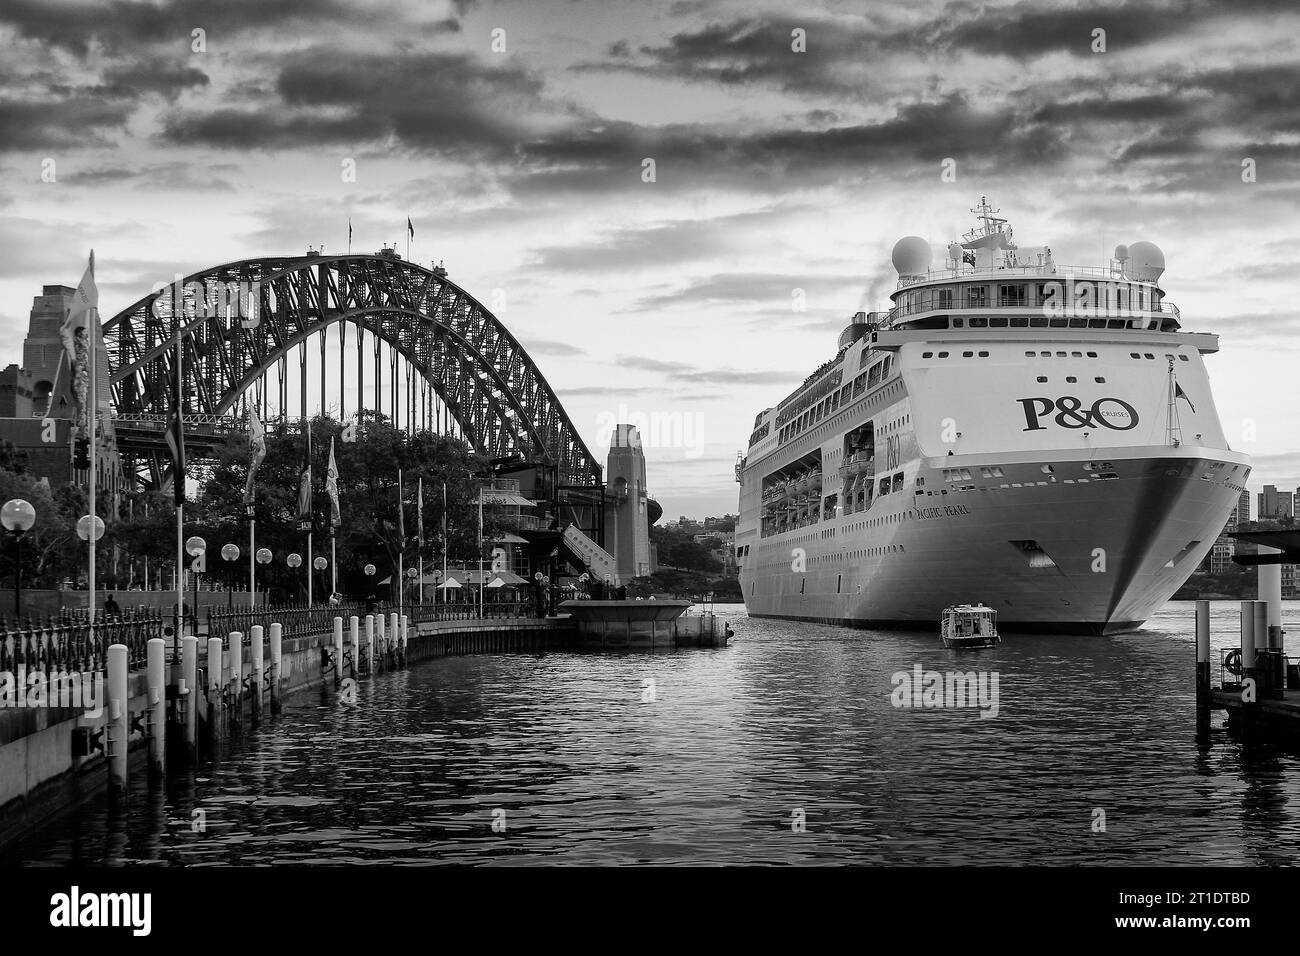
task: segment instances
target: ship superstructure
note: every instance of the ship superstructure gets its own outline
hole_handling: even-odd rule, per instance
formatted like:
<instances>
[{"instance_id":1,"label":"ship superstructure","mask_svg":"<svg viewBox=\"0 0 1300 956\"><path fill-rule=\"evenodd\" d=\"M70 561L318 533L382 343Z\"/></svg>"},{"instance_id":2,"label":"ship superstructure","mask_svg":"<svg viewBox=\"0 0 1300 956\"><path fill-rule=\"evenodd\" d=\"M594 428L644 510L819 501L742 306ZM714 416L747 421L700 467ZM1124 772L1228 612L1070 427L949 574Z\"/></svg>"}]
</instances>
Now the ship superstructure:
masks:
<instances>
[{"instance_id":1,"label":"ship superstructure","mask_svg":"<svg viewBox=\"0 0 1300 956\"><path fill-rule=\"evenodd\" d=\"M974 210L980 224L960 241L947 245L947 263L935 268L930 243L913 235L897 242L892 253L898 280L888 312L857 313L839 338L837 353L777 406L760 411L738 472L741 493L736 543L742 589L750 614L870 626L932 626L945 606L979 601L996 610L1002 630L1103 633L1135 628L1174 593L1211 548L1250 473L1248 458L1227 448L1202 357L1217 351L1217 335L1182 331L1179 311L1159 287L1164 254L1150 241L1121 246L1105 267L1058 265L1049 247L1020 250L1005 219L983 199Z\"/></svg>"}]
</instances>

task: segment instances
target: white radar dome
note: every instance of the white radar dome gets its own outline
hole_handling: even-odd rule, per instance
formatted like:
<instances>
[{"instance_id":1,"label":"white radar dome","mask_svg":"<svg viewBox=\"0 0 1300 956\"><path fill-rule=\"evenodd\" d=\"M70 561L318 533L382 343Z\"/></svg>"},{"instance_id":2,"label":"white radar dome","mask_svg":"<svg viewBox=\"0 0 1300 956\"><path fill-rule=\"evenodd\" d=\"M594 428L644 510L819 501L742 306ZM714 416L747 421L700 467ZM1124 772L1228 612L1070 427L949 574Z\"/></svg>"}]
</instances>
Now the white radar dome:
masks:
<instances>
[{"instance_id":1,"label":"white radar dome","mask_svg":"<svg viewBox=\"0 0 1300 956\"><path fill-rule=\"evenodd\" d=\"M1123 262L1127 260L1130 254L1128 246L1121 244L1115 247L1113 258L1116 260Z\"/></svg>"},{"instance_id":2,"label":"white radar dome","mask_svg":"<svg viewBox=\"0 0 1300 956\"><path fill-rule=\"evenodd\" d=\"M953 242L948 245L947 250L948 259L953 262L960 264L963 260L964 248L959 243Z\"/></svg>"},{"instance_id":3,"label":"white radar dome","mask_svg":"<svg viewBox=\"0 0 1300 956\"><path fill-rule=\"evenodd\" d=\"M900 276L911 276L926 273L932 261L932 251L929 244L925 239L913 235L900 239L893 248L892 255L893 265Z\"/></svg>"},{"instance_id":4,"label":"white radar dome","mask_svg":"<svg viewBox=\"0 0 1300 956\"><path fill-rule=\"evenodd\" d=\"M1163 252L1153 243L1146 241L1139 241L1129 245L1128 249L1129 259L1127 275L1131 278L1141 281L1157 282L1165 270L1165 260Z\"/></svg>"}]
</instances>

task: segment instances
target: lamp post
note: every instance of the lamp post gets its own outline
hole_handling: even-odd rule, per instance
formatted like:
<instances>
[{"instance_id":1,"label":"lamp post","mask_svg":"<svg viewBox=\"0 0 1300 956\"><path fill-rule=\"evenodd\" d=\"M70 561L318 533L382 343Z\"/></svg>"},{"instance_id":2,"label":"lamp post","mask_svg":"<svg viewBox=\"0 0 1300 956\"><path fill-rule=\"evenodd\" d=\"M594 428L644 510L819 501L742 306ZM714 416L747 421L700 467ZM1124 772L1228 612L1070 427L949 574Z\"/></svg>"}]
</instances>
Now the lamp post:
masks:
<instances>
[{"instance_id":1,"label":"lamp post","mask_svg":"<svg viewBox=\"0 0 1300 956\"><path fill-rule=\"evenodd\" d=\"M96 542L102 538L105 532L105 526L102 519L98 516L84 515L78 521L76 528L77 534L81 540L90 542L92 534ZM91 612L92 623L97 616L92 607Z\"/></svg>"},{"instance_id":2,"label":"lamp post","mask_svg":"<svg viewBox=\"0 0 1300 956\"><path fill-rule=\"evenodd\" d=\"M0 523L15 540L16 554L15 587L15 602L14 607L15 619L19 617L21 609L22 538L31 529L36 519L36 513L33 506L25 499L11 499L0 508Z\"/></svg>"},{"instance_id":3,"label":"lamp post","mask_svg":"<svg viewBox=\"0 0 1300 956\"><path fill-rule=\"evenodd\" d=\"M411 585L415 585L416 581L419 576L418 570L414 567L407 569L406 573ZM411 588L408 587L408 593Z\"/></svg>"},{"instance_id":4,"label":"lamp post","mask_svg":"<svg viewBox=\"0 0 1300 956\"><path fill-rule=\"evenodd\" d=\"M298 553L294 552L287 555L285 560L288 567L295 570L302 565L302 558Z\"/></svg>"},{"instance_id":5,"label":"lamp post","mask_svg":"<svg viewBox=\"0 0 1300 956\"><path fill-rule=\"evenodd\" d=\"M256 550L255 559L256 563L263 565L268 565L271 561L273 556L271 550L264 547ZM256 605L256 593L254 589L253 599L252 603L255 608ZM253 584L255 590L256 581L254 580Z\"/></svg>"},{"instance_id":6,"label":"lamp post","mask_svg":"<svg viewBox=\"0 0 1300 956\"><path fill-rule=\"evenodd\" d=\"M197 603L198 581L199 574L206 570L206 542L204 538L196 535L185 540L185 549L192 559L191 564L191 570L193 574L192 607L193 634L197 637L198 631L198 618Z\"/></svg>"},{"instance_id":7,"label":"lamp post","mask_svg":"<svg viewBox=\"0 0 1300 956\"><path fill-rule=\"evenodd\" d=\"M372 602L375 597L373 589L373 580L374 576L377 572L377 567L372 563L367 563L362 570L368 579L366 604L368 613L373 612L375 608Z\"/></svg>"},{"instance_id":8,"label":"lamp post","mask_svg":"<svg viewBox=\"0 0 1300 956\"><path fill-rule=\"evenodd\" d=\"M227 576L228 580L228 610L233 610L233 563L239 559L241 552L240 548L236 545L232 543L226 543L221 550L221 556L227 563L228 572Z\"/></svg>"},{"instance_id":9,"label":"lamp post","mask_svg":"<svg viewBox=\"0 0 1300 956\"><path fill-rule=\"evenodd\" d=\"M317 572L322 572L327 568L329 563L327 559L322 556L317 556L313 562L313 566Z\"/></svg>"}]
</instances>

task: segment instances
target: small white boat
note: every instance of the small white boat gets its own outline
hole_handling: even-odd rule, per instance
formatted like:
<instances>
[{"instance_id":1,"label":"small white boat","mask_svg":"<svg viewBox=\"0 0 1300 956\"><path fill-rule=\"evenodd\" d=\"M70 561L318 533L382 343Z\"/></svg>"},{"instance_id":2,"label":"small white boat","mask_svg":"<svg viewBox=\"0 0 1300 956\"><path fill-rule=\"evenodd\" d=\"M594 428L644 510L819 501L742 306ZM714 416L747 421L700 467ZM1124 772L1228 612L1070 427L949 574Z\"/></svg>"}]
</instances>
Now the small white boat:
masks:
<instances>
[{"instance_id":1,"label":"small white boat","mask_svg":"<svg viewBox=\"0 0 1300 956\"><path fill-rule=\"evenodd\" d=\"M954 648L975 648L992 647L1001 643L996 624L996 611L986 606L965 604L952 606L945 609L941 621L941 636L945 647Z\"/></svg>"}]
</instances>

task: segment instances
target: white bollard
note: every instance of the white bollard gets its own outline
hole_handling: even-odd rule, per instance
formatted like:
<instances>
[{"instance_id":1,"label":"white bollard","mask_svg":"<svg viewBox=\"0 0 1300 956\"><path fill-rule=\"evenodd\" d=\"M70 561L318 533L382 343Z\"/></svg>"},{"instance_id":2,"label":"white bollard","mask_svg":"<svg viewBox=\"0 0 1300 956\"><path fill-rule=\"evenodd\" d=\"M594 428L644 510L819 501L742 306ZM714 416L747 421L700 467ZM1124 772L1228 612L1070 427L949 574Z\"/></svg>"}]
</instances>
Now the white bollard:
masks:
<instances>
[{"instance_id":1,"label":"white bollard","mask_svg":"<svg viewBox=\"0 0 1300 956\"><path fill-rule=\"evenodd\" d=\"M1268 634L1270 611L1269 602L1265 600L1258 600L1253 602L1254 626L1254 636L1256 651L1268 649Z\"/></svg>"},{"instance_id":2,"label":"white bollard","mask_svg":"<svg viewBox=\"0 0 1300 956\"><path fill-rule=\"evenodd\" d=\"M127 646L114 643L107 648L107 682L108 718L107 735L109 761L110 795L117 800L124 800L127 795L127 768L129 713L129 705L127 685Z\"/></svg>"},{"instance_id":3,"label":"white bollard","mask_svg":"<svg viewBox=\"0 0 1300 956\"><path fill-rule=\"evenodd\" d=\"M373 655L375 639L375 615L369 613L366 617L366 641L367 663L367 673L373 676Z\"/></svg>"},{"instance_id":4,"label":"white bollard","mask_svg":"<svg viewBox=\"0 0 1300 956\"><path fill-rule=\"evenodd\" d=\"M400 627L399 616L397 612L391 612L390 615L388 633L388 646L390 650L396 651L400 636Z\"/></svg>"},{"instance_id":5,"label":"white bollard","mask_svg":"<svg viewBox=\"0 0 1300 956\"><path fill-rule=\"evenodd\" d=\"M182 696L180 704L183 708L185 725L184 733L187 756L191 761L196 758L197 738L197 706L200 690L197 685L197 672L198 638L192 635L188 635L182 638L182 685L180 689Z\"/></svg>"},{"instance_id":6,"label":"white bollard","mask_svg":"<svg viewBox=\"0 0 1300 956\"><path fill-rule=\"evenodd\" d=\"M251 691L252 711L254 719L259 718L261 714L264 689L264 629L262 625L253 625L250 630L251 642Z\"/></svg>"},{"instance_id":7,"label":"white bollard","mask_svg":"<svg viewBox=\"0 0 1300 956\"><path fill-rule=\"evenodd\" d=\"M401 628L400 651L404 665L409 645L409 615L402 615L401 622Z\"/></svg>"},{"instance_id":8,"label":"white bollard","mask_svg":"<svg viewBox=\"0 0 1300 956\"><path fill-rule=\"evenodd\" d=\"M359 617L356 615L351 615L350 620L351 666L350 673L352 677L356 677L359 660Z\"/></svg>"},{"instance_id":9,"label":"white bollard","mask_svg":"<svg viewBox=\"0 0 1300 956\"><path fill-rule=\"evenodd\" d=\"M150 719L149 738L149 766L151 774L155 779L161 779L165 772L166 706L165 666L164 662L165 642L162 638L152 638L147 643L147 690Z\"/></svg>"},{"instance_id":10,"label":"white bollard","mask_svg":"<svg viewBox=\"0 0 1300 956\"><path fill-rule=\"evenodd\" d=\"M1257 565L1258 600L1266 602L1268 607L1267 627L1282 626L1281 581L1282 566L1277 564ZM1261 556L1281 553L1280 549L1260 546L1258 551Z\"/></svg>"},{"instance_id":11,"label":"white bollard","mask_svg":"<svg viewBox=\"0 0 1300 956\"><path fill-rule=\"evenodd\" d=\"M271 623L269 636L271 661L270 681L271 709L273 715L280 712L280 688L282 659L282 625L278 623Z\"/></svg>"},{"instance_id":12,"label":"white bollard","mask_svg":"<svg viewBox=\"0 0 1300 956\"><path fill-rule=\"evenodd\" d=\"M232 631L229 636L230 640L230 648L229 652L230 662L230 673L232 689L232 719L238 723L242 717L243 681L243 633L238 631Z\"/></svg>"},{"instance_id":13,"label":"white bollard","mask_svg":"<svg viewBox=\"0 0 1300 956\"><path fill-rule=\"evenodd\" d=\"M381 613L376 616L376 630L375 635L377 652L383 661L386 647L385 634L385 616Z\"/></svg>"}]
</instances>

